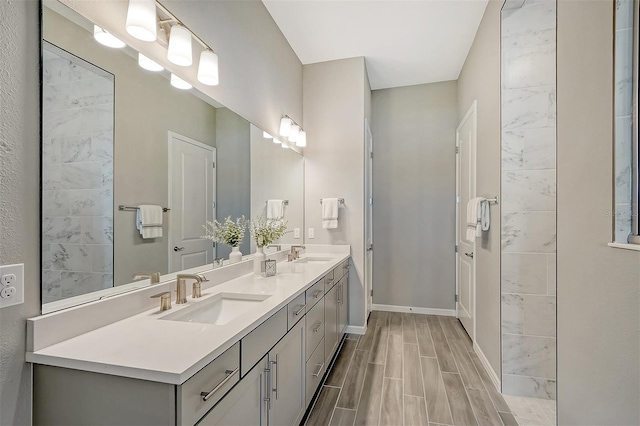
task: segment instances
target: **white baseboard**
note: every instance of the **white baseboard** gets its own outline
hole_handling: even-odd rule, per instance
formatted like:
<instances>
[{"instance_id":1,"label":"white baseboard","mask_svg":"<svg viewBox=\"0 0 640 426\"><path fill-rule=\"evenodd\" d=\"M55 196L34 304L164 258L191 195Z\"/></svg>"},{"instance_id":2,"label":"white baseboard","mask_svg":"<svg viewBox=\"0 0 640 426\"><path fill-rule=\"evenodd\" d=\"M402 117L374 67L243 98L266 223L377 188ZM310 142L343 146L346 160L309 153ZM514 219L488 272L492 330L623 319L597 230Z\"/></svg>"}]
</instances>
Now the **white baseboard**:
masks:
<instances>
[{"instance_id":1,"label":"white baseboard","mask_svg":"<svg viewBox=\"0 0 640 426\"><path fill-rule=\"evenodd\" d=\"M367 328L366 326L358 326L348 325L346 329L346 333L351 334L365 335Z\"/></svg>"},{"instance_id":2,"label":"white baseboard","mask_svg":"<svg viewBox=\"0 0 640 426\"><path fill-rule=\"evenodd\" d=\"M472 346L474 350L484 367L492 382L498 391L501 392L501 382L498 376L491 366L486 357L475 341Z\"/></svg>"},{"instance_id":3,"label":"white baseboard","mask_svg":"<svg viewBox=\"0 0 640 426\"><path fill-rule=\"evenodd\" d=\"M412 313L423 314L437 315L446 316L451 316L455 317L456 313L455 309L445 309L429 308L415 307L401 306L391 305L377 304L373 304L373 310L392 312Z\"/></svg>"}]
</instances>

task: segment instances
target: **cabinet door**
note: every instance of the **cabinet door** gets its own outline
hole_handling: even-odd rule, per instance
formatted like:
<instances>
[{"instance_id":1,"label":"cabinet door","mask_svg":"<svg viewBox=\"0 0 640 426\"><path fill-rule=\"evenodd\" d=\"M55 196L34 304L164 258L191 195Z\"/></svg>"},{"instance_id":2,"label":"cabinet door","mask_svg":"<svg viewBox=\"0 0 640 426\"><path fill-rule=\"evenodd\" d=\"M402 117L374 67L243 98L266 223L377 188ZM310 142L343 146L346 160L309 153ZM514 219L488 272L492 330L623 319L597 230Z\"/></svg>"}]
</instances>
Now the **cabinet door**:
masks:
<instances>
[{"instance_id":1,"label":"cabinet door","mask_svg":"<svg viewBox=\"0 0 640 426\"><path fill-rule=\"evenodd\" d=\"M304 381L305 373L305 322L300 320L269 353L270 379L271 390L268 396L271 400L271 407L269 411L269 425L275 426L286 425L298 425L306 409L305 396L305 385Z\"/></svg>"},{"instance_id":2,"label":"cabinet door","mask_svg":"<svg viewBox=\"0 0 640 426\"><path fill-rule=\"evenodd\" d=\"M265 400L267 357L266 355L211 411L200 420L199 426L220 426L224 425L243 426L266 426L266 408L267 403Z\"/></svg>"},{"instance_id":3,"label":"cabinet door","mask_svg":"<svg viewBox=\"0 0 640 426\"><path fill-rule=\"evenodd\" d=\"M338 287L336 284L325 296L325 360L328 364L333 355L338 339L337 317L338 313Z\"/></svg>"},{"instance_id":4,"label":"cabinet door","mask_svg":"<svg viewBox=\"0 0 640 426\"><path fill-rule=\"evenodd\" d=\"M339 290L338 309L338 330L339 332L338 337L340 341L345 332L346 328L348 324L348 286L349 282L348 275L345 275L341 280L338 285L340 286Z\"/></svg>"}]
</instances>

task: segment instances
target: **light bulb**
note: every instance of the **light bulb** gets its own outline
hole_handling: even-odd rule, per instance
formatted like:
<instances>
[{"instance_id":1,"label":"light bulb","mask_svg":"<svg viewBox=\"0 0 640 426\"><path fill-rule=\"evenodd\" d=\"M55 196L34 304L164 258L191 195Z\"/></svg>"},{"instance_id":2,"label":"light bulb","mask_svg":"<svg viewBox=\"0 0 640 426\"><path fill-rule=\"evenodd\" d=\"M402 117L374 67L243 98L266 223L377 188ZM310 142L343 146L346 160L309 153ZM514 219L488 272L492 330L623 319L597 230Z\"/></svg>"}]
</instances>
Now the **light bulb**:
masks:
<instances>
[{"instance_id":1,"label":"light bulb","mask_svg":"<svg viewBox=\"0 0 640 426\"><path fill-rule=\"evenodd\" d=\"M128 33L139 40L148 41L155 41L157 32L157 18L155 0L129 0L129 3L126 22L126 29Z\"/></svg>"},{"instance_id":2,"label":"light bulb","mask_svg":"<svg viewBox=\"0 0 640 426\"><path fill-rule=\"evenodd\" d=\"M192 65L192 41L190 32L184 27L177 25L171 28L167 59L173 63L180 66L188 66Z\"/></svg>"},{"instance_id":3,"label":"light bulb","mask_svg":"<svg viewBox=\"0 0 640 426\"><path fill-rule=\"evenodd\" d=\"M138 56L138 63L141 68L145 69L150 71L157 72L164 70L163 66L150 59L141 53L139 53Z\"/></svg>"},{"instance_id":4,"label":"light bulb","mask_svg":"<svg viewBox=\"0 0 640 426\"><path fill-rule=\"evenodd\" d=\"M198 72L197 77L200 82L206 85L215 86L219 84L218 63L218 55L212 51L208 50L204 50L201 54L198 68Z\"/></svg>"},{"instance_id":5,"label":"light bulb","mask_svg":"<svg viewBox=\"0 0 640 426\"><path fill-rule=\"evenodd\" d=\"M279 133L281 136L288 137L291 129L292 124L292 120L288 117L284 116L281 120Z\"/></svg>"},{"instance_id":6,"label":"light bulb","mask_svg":"<svg viewBox=\"0 0 640 426\"><path fill-rule=\"evenodd\" d=\"M105 46L112 48L122 48L126 46L126 44L105 30L98 26L94 24L94 37L96 41Z\"/></svg>"},{"instance_id":7,"label":"light bulb","mask_svg":"<svg viewBox=\"0 0 640 426\"><path fill-rule=\"evenodd\" d=\"M179 77L172 73L171 76L171 85L176 88L183 90L187 90L192 88L191 84L183 80Z\"/></svg>"},{"instance_id":8,"label":"light bulb","mask_svg":"<svg viewBox=\"0 0 640 426\"><path fill-rule=\"evenodd\" d=\"M296 145L299 147L306 147L306 131L302 130L299 133L298 139L296 141Z\"/></svg>"}]
</instances>

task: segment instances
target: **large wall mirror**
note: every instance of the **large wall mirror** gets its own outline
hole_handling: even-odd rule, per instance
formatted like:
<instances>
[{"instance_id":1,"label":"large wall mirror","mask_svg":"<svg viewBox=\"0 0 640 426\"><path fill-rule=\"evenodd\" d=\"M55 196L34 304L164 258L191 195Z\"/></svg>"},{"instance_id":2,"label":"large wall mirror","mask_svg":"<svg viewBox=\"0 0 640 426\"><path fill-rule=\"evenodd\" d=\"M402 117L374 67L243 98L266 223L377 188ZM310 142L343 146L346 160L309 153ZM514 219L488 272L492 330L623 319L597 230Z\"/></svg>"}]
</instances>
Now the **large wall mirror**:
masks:
<instances>
[{"instance_id":1,"label":"large wall mirror","mask_svg":"<svg viewBox=\"0 0 640 426\"><path fill-rule=\"evenodd\" d=\"M46 313L151 284L145 273L160 273L163 281L184 270L202 271L213 268L214 258L228 259L231 248L202 238L206 221L266 216L267 200L284 200L284 213L290 232L278 242L285 244L301 243L300 232L303 227L303 199L304 159L299 153L276 144L248 121L196 89L181 90L171 86L168 71L153 72L140 67L138 52L128 46L111 48L98 43L94 37L94 24L70 8L56 1L44 1L43 5L42 84L42 312ZM248 233L239 249L246 256L256 251ZM147 222L142 229L138 226L139 206L158 206L143 213Z\"/></svg>"}]
</instances>

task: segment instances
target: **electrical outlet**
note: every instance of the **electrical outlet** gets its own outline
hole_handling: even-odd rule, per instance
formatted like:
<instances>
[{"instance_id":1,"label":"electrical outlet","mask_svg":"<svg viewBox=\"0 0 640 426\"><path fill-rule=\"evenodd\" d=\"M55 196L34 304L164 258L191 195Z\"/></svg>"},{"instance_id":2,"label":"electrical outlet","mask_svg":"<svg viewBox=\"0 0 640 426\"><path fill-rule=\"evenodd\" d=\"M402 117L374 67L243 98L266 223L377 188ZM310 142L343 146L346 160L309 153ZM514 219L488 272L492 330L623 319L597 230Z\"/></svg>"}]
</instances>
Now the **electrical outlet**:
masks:
<instances>
[{"instance_id":1,"label":"electrical outlet","mask_svg":"<svg viewBox=\"0 0 640 426\"><path fill-rule=\"evenodd\" d=\"M294 228L294 237L295 239L299 239L300 237L300 228Z\"/></svg>"},{"instance_id":2,"label":"electrical outlet","mask_svg":"<svg viewBox=\"0 0 640 426\"><path fill-rule=\"evenodd\" d=\"M313 239L315 238L315 229L313 228L309 228L308 231L308 238Z\"/></svg>"},{"instance_id":3,"label":"electrical outlet","mask_svg":"<svg viewBox=\"0 0 640 426\"><path fill-rule=\"evenodd\" d=\"M0 266L0 308L21 304L24 302L24 264L16 264L12 265Z\"/></svg>"}]
</instances>

